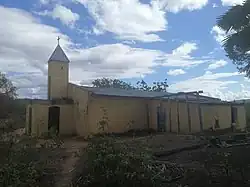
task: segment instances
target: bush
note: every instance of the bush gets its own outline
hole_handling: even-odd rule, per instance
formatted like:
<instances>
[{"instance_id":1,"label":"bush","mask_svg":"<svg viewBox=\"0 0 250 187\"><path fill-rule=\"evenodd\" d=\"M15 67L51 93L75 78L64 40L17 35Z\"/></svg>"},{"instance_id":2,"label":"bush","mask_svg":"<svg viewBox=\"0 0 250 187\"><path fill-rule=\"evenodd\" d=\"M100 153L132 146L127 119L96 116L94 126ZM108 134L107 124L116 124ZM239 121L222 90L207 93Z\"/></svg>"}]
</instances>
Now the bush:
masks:
<instances>
[{"instance_id":1,"label":"bush","mask_svg":"<svg viewBox=\"0 0 250 187\"><path fill-rule=\"evenodd\" d=\"M37 148L38 143L36 140L29 137L15 138L17 137L11 137L9 138L5 138L0 141L0 187L39 187L37 186L46 187L52 187L56 181L55 177L58 176L61 169L61 157L64 156L64 152L61 148L57 148L61 145L53 146L58 142L51 140L50 144L45 141L46 145L41 145Z\"/></svg>"},{"instance_id":2,"label":"bush","mask_svg":"<svg viewBox=\"0 0 250 187\"><path fill-rule=\"evenodd\" d=\"M1 141L0 144L1 155L0 158L0 186L3 187L32 187L37 185L42 175L43 168L44 164L39 161L40 156L38 151L33 148L25 146L20 146L14 141L11 139L7 141Z\"/></svg>"},{"instance_id":3,"label":"bush","mask_svg":"<svg viewBox=\"0 0 250 187\"><path fill-rule=\"evenodd\" d=\"M157 163L153 161L149 152L140 152L132 151L129 145L123 142L123 144L116 142L114 138L100 137L102 138L95 138L89 145L84 152L82 156L77 164L77 171L74 177L73 182L74 186L79 187L95 187L104 186L113 187L111 186L128 187L139 186L150 187L155 186L160 187L166 185L165 183L171 181L170 171L166 169L166 165L161 163Z\"/></svg>"},{"instance_id":4,"label":"bush","mask_svg":"<svg viewBox=\"0 0 250 187\"><path fill-rule=\"evenodd\" d=\"M39 183L40 177L42 174L43 169L42 164L39 164L34 161L28 162L24 162L19 159L24 159L20 157L28 156L26 155L24 150L20 151L22 150L19 151L15 153L17 155L11 155L7 161L1 166L0 171L0 182L1 186L6 187L31 187L35 186ZM33 150L30 150L27 152L30 157L30 151L35 151ZM18 162L17 163L17 158L14 158L18 156Z\"/></svg>"}]
</instances>

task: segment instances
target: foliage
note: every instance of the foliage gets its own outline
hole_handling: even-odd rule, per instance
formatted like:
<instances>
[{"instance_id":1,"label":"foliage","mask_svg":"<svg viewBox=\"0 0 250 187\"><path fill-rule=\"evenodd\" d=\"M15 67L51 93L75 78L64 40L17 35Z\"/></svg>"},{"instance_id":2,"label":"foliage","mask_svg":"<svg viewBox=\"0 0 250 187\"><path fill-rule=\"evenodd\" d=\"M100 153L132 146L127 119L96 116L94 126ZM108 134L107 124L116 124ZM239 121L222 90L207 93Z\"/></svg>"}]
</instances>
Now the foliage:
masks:
<instances>
[{"instance_id":1,"label":"foliage","mask_svg":"<svg viewBox=\"0 0 250 187\"><path fill-rule=\"evenodd\" d=\"M103 117L101 119L98 123L97 126L98 124L98 128L102 133L106 131L104 130L108 128L108 126L109 120L107 110L103 107L101 107L103 113Z\"/></svg>"},{"instance_id":2,"label":"foliage","mask_svg":"<svg viewBox=\"0 0 250 187\"><path fill-rule=\"evenodd\" d=\"M185 180L183 183L184 185L193 186L202 186L206 187L213 186L249 186L249 181L250 163L249 161L250 151L249 147L232 147L234 148L227 149L221 150L223 149L215 149L197 152L191 154L193 160L197 159L204 167L195 171L187 170L187 175Z\"/></svg>"},{"instance_id":3,"label":"foliage","mask_svg":"<svg viewBox=\"0 0 250 187\"><path fill-rule=\"evenodd\" d=\"M9 119L15 120L12 118L14 118L20 122L20 120L21 120L25 121L22 119L25 114L25 105L20 100L16 99L17 94L16 93L17 88L15 86L14 87L12 83L5 75L0 72L0 104L1 102L0 109L0 119L6 119L11 120Z\"/></svg>"},{"instance_id":4,"label":"foliage","mask_svg":"<svg viewBox=\"0 0 250 187\"><path fill-rule=\"evenodd\" d=\"M9 137L4 136L0 141L0 152L1 150L0 159L0 187L33 187L37 186L50 187L54 185L56 181L55 177L57 176L61 169L60 162L61 158L64 154L62 148L57 148L60 146L57 140L51 140L44 143L39 144L37 140L29 137L23 136L21 137L13 136L10 132Z\"/></svg>"},{"instance_id":5,"label":"foliage","mask_svg":"<svg viewBox=\"0 0 250 187\"><path fill-rule=\"evenodd\" d=\"M131 89L135 89L132 85L121 80L117 79L101 78L102 79L97 79L92 82L92 83L94 87L105 88L114 88Z\"/></svg>"},{"instance_id":6,"label":"foliage","mask_svg":"<svg viewBox=\"0 0 250 187\"><path fill-rule=\"evenodd\" d=\"M1 136L0 147L1 154L0 159L0 186L7 187L17 187L36 186L42 174L43 169L42 164L38 164L39 157L39 153L34 149L30 148L29 144L24 144L26 145L19 146L20 144L15 136L9 134L6 136Z\"/></svg>"},{"instance_id":7,"label":"foliage","mask_svg":"<svg viewBox=\"0 0 250 187\"><path fill-rule=\"evenodd\" d=\"M74 177L73 182L74 186L81 187L90 187L107 186L111 187L114 186L125 187L132 186L130 187L139 186L151 187L155 186L159 187L164 186L172 179L166 168L165 164L158 164L152 160L150 152L145 150L141 151L131 150L130 145L124 142L120 143L116 142L115 138L100 137L92 140L89 144L82 156L77 164L77 171Z\"/></svg>"},{"instance_id":8,"label":"foliage","mask_svg":"<svg viewBox=\"0 0 250 187\"><path fill-rule=\"evenodd\" d=\"M227 32L228 36L224 39L223 44L223 45L228 57L236 64L240 72L245 72L248 77L250 77L250 66L249 62L250 58L250 53L248 52L250 49L249 34L250 36L250 16L249 18L250 10L250 0L246 0L243 4L244 5L239 5L231 7L226 13L218 18L217 22L218 26L226 32Z\"/></svg>"},{"instance_id":9,"label":"foliage","mask_svg":"<svg viewBox=\"0 0 250 187\"><path fill-rule=\"evenodd\" d=\"M130 90L136 89L146 91L147 91L166 92L168 87L167 80L167 79L161 82L153 82L153 84L154 85L150 86L143 80L137 82L136 86L134 86L131 84L121 80L117 79L101 78L102 79L97 79L92 82L92 83L94 87L105 88L119 88L123 89Z\"/></svg>"},{"instance_id":10,"label":"foliage","mask_svg":"<svg viewBox=\"0 0 250 187\"><path fill-rule=\"evenodd\" d=\"M37 161L33 160L35 155L37 159L38 158L39 158L38 152L36 150L32 149L18 149L20 150L15 150L15 153L12 149L10 152L4 161L5 162L1 165L0 172L0 182L1 186L6 187L26 187L31 187L36 186L39 182L40 178L42 175L43 168L43 164L37 162ZM27 163L27 155L30 160L29 159Z\"/></svg>"},{"instance_id":11,"label":"foliage","mask_svg":"<svg viewBox=\"0 0 250 187\"><path fill-rule=\"evenodd\" d=\"M164 81L160 82L153 82L153 86L148 86L148 84L143 80L137 82L137 89L147 91L165 92L166 92L168 87L167 80L166 78Z\"/></svg>"},{"instance_id":12,"label":"foliage","mask_svg":"<svg viewBox=\"0 0 250 187\"><path fill-rule=\"evenodd\" d=\"M8 79L6 78L8 77L4 76L6 75L0 72L0 94L2 98L3 95L13 99L14 97L15 99L17 95L16 92L17 88L14 86L13 86L12 82Z\"/></svg>"}]
</instances>

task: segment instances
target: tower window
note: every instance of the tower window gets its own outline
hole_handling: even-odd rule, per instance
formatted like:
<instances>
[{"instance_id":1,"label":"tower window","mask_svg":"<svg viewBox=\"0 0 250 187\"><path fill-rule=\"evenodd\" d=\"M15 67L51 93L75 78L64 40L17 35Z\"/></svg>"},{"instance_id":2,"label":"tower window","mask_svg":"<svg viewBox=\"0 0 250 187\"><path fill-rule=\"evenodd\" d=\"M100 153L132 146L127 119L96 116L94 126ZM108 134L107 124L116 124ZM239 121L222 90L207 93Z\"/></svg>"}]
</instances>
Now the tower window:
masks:
<instances>
[{"instance_id":1,"label":"tower window","mask_svg":"<svg viewBox=\"0 0 250 187\"><path fill-rule=\"evenodd\" d=\"M60 68L63 69L63 66Z\"/></svg>"}]
</instances>

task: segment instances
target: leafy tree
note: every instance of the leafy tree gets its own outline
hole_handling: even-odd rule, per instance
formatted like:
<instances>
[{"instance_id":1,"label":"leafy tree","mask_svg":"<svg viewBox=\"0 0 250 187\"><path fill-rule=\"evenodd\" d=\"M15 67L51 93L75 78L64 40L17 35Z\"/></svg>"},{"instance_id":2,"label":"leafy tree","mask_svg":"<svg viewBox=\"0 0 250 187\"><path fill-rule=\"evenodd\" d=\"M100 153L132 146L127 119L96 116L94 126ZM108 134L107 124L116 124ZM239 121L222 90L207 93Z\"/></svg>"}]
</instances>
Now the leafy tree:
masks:
<instances>
[{"instance_id":1,"label":"leafy tree","mask_svg":"<svg viewBox=\"0 0 250 187\"><path fill-rule=\"evenodd\" d=\"M151 88L152 91L165 92L166 92L168 87L167 80L168 79L164 79L164 81L158 81L160 82L156 81L158 82L153 82L153 86Z\"/></svg>"},{"instance_id":2,"label":"leafy tree","mask_svg":"<svg viewBox=\"0 0 250 187\"><path fill-rule=\"evenodd\" d=\"M151 87L149 86L148 85L144 80L140 80L142 81L138 81L137 84L137 89L147 91L151 91Z\"/></svg>"},{"instance_id":3,"label":"leafy tree","mask_svg":"<svg viewBox=\"0 0 250 187\"><path fill-rule=\"evenodd\" d=\"M145 91L151 91L166 92L168 87L167 80L167 79L161 82L153 82L153 84L154 85L150 86L143 80L137 82L136 86L131 85L131 84L121 80L117 79L101 78L102 79L97 79L92 82L92 83L94 87L105 88L118 88L130 90L133 89L137 89Z\"/></svg>"},{"instance_id":4,"label":"leafy tree","mask_svg":"<svg viewBox=\"0 0 250 187\"><path fill-rule=\"evenodd\" d=\"M17 94L16 93L17 88L14 86L13 86L12 82L8 79L6 77L3 73L0 72L0 95L2 96L6 96L10 98L14 98L12 99L16 98Z\"/></svg>"},{"instance_id":5,"label":"leafy tree","mask_svg":"<svg viewBox=\"0 0 250 187\"><path fill-rule=\"evenodd\" d=\"M13 86L12 82L8 79L6 77L3 73L0 72L0 104L1 102L0 109L0 118L6 118L10 113L13 108L13 102L16 97L17 96L16 91L17 90L15 86Z\"/></svg>"},{"instance_id":6,"label":"leafy tree","mask_svg":"<svg viewBox=\"0 0 250 187\"><path fill-rule=\"evenodd\" d=\"M226 13L218 18L217 22L218 26L222 29L228 34L227 36L223 41L223 46L227 54L227 55L233 62L236 65L240 72L244 72L249 78L250 76L250 62L249 64L250 56L250 42L249 38L250 34L250 0L246 0L242 5L239 5L231 7Z\"/></svg>"},{"instance_id":7,"label":"leafy tree","mask_svg":"<svg viewBox=\"0 0 250 187\"><path fill-rule=\"evenodd\" d=\"M97 79L92 82L92 83L94 87L105 88L114 88L131 89L136 89L129 83L127 83L123 81L118 79L102 78L101 79Z\"/></svg>"}]
</instances>

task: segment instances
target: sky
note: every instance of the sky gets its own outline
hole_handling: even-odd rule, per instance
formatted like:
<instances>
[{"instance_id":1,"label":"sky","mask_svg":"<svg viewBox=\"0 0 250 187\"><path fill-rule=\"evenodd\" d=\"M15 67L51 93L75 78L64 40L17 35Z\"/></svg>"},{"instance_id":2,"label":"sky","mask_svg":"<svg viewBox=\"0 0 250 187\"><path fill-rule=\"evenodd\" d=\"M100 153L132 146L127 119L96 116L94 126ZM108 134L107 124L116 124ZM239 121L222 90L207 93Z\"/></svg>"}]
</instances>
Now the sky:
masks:
<instances>
[{"instance_id":1,"label":"sky","mask_svg":"<svg viewBox=\"0 0 250 187\"><path fill-rule=\"evenodd\" d=\"M24 0L0 0L0 69L13 83L18 89L19 97L46 98L47 92L47 62L57 43L57 37L61 36L60 44L70 60L70 82L83 85L90 85L94 79L104 77L121 79L134 84L139 80L143 79L150 84L155 81L161 81L167 78L169 92L181 92L203 90L204 95L220 98L226 100L246 99L250 98L250 80L238 72L236 66L227 58L222 46L222 40L227 34L216 25L216 18L226 12L231 5L241 4L243 0Z\"/></svg>"}]
</instances>

